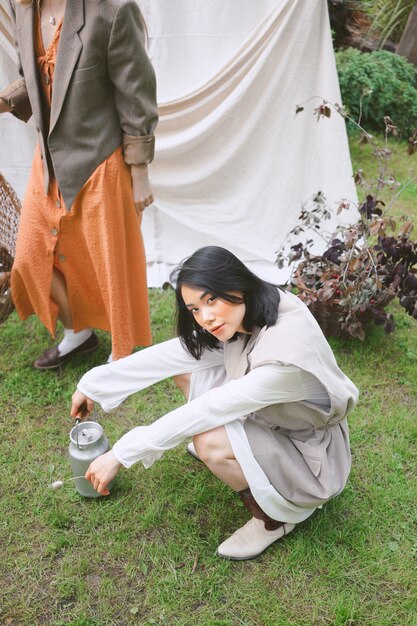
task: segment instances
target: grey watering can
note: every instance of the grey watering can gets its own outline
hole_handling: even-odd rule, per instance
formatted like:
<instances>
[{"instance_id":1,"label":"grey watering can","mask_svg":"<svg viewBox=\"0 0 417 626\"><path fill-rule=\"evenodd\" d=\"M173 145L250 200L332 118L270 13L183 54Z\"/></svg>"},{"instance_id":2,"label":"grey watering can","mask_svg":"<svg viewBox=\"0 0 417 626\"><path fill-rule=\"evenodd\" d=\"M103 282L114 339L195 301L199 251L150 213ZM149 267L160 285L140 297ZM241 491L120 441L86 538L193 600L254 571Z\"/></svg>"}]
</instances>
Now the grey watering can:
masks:
<instances>
[{"instance_id":1,"label":"grey watering can","mask_svg":"<svg viewBox=\"0 0 417 626\"><path fill-rule=\"evenodd\" d=\"M96 491L91 483L83 477L92 461L109 450L110 446L101 425L93 421L88 421L82 422L78 419L76 424L71 430L70 435L69 454L74 477L76 477L75 482L76 488L79 494L85 497L92 498L98 497L101 495ZM108 485L111 488L113 481Z\"/></svg>"}]
</instances>

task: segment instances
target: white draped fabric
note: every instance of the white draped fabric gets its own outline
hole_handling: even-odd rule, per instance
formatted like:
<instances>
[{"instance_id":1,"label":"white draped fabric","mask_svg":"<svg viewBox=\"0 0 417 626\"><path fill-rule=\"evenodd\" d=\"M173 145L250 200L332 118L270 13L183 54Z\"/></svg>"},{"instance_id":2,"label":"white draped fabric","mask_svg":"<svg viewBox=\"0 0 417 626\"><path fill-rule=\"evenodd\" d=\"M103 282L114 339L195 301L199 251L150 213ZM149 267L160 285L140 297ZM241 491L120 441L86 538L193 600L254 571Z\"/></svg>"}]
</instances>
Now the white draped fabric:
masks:
<instances>
[{"instance_id":1,"label":"white draped fabric","mask_svg":"<svg viewBox=\"0 0 417 626\"><path fill-rule=\"evenodd\" d=\"M321 189L333 209L341 198L356 199L344 121L336 114L318 122L312 112L320 103L319 99L309 101L300 115L295 115L295 106L315 96L326 98L330 102L341 102L327 11L327 0L206 0L138 0L148 26L149 52L156 69L160 112L155 161L149 166L156 204L144 214L143 228L147 253L149 286L161 286L167 279L171 268L201 245L215 244L230 248L255 271L273 282L284 282L289 274L287 269L279 271L274 264L275 254L286 234L296 223L302 203ZM0 169L21 195L24 188L34 139L31 129L8 116L0 116ZM1 59L0 88L15 76L9 47L0 28ZM345 220L354 217L352 209L342 215Z\"/></svg>"},{"instance_id":2,"label":"white draped fabric","mask_svg":"<svg viewBox=\"0 0 417 626\"><path fill-rule=\"evenodd\" d=\"M36 132L32 121L25 125L10 114L2 114L0 118L0 171L11 184L20 198L22 198L25 190L36 139ZM14 41L7 0L0 0L0 90L18 77L17 64L17 56L14 46Z\"/></svg>"}]
</instances>

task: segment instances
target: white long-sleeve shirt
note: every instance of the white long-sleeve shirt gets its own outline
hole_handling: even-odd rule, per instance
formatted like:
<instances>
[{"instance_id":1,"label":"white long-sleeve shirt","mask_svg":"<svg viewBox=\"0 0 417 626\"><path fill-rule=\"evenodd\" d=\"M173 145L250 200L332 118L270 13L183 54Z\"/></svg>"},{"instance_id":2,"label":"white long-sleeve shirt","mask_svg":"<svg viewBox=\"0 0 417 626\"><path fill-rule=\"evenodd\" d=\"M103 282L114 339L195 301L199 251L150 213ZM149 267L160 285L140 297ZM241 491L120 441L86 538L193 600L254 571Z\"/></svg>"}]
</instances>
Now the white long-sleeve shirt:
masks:
<instances>
[{"instance_id":1,"label":"white long-sleeve shirt","mask_svg":"<svg viewBox=\"0 0 417 626\"><path fill-rule=\"evenodd\" d=\"M150 425L136 427L123 436L112 448L116 458L127 468L140 460L146 468L151 466L165 451L174 447L187 438L229 423L267 406L284 402L307 401L323 405L328 402L328 396L322 385L311 375L294 366L273 364L260 366L242 377L210 390L160 418ZM201 372L224 365L222 350L205 351L200 360L194 359L184 348L177 338L140 351L113 363L95 368L82 377L77 388L87 396L100 404L105 411L111 411L130 395L166 378L177 374Z\"/></svg>"}]
</instances>

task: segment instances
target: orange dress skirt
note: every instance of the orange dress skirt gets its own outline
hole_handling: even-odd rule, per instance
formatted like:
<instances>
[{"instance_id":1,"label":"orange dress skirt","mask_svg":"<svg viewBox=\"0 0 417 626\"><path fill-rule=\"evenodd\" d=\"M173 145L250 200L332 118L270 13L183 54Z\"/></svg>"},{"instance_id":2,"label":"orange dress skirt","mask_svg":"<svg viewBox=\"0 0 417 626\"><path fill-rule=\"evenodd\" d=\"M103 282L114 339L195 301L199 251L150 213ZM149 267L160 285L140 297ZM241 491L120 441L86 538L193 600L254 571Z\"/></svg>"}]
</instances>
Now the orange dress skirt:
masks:
<instances>
[{"instance_id":1,"label":"orange dress skirt","mask_svg":"<svg viewBox=\"0 0 417 626\"><path fill-rule=\"evenodd\" d=\"M54 337L59 308L51 299L50 295L53 267L57 267L65 278L73 323L75 332L90 327L110 331L112 335L112 356L116 359L130 354L136 345L150 346L151 336L146 277L146 262L140 224L133 201L130 168L124 161L121 146L98 166L77 195L70 211L67 211L56 180L52 176L47 195L44 190L41 154L38 146L35 152L30 177L21 212L15 259L11 280L13 298L19 315L23 320L35 313ZM50 46L44 51L38 18L35 22L35 45L39 82L45 110L45 122L49 123L54 68L62 22L58 26Z\"/></svg>"}]
</instances>

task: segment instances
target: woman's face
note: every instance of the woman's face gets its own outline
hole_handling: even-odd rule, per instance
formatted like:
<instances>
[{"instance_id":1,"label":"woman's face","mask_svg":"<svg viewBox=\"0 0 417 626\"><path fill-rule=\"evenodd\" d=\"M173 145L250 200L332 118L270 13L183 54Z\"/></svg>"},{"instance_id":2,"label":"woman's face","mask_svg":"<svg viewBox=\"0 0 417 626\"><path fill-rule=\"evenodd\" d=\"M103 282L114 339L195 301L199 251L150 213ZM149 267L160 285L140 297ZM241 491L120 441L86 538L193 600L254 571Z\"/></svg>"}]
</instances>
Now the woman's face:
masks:
<instances>
[{"instance_id":1,"label":"woman's face","mask_svg":"<svg viewBox=\"0 0 417 626\"><path fill-rule=\"evenodd\" d=\"M244 303L233 303L223 300L207 291L197 289L184 285L181 288L181 294L186 307L192 314L196 322L203 328L214 336L220 341L225 342L232 338L236 332L247 333L242 326L243 319L246 311L246 307ZM242 292L230 292L230 295L242 298Z\"/></svg>"}]
</instances>

